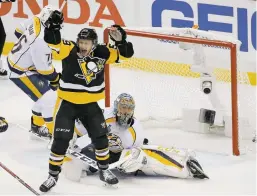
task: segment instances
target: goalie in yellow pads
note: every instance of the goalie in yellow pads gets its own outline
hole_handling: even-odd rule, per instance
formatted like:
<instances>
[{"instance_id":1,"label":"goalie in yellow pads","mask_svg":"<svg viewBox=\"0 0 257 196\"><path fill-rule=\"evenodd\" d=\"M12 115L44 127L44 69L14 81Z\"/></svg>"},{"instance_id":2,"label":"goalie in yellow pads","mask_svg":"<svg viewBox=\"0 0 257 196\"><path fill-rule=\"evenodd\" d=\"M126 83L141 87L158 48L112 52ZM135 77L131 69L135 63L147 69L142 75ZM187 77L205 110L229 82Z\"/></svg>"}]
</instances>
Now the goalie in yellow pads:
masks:
<instances>
[{"instance_id":1,"label":"goalie in yellow pads","mask_svg":"<svg viewBox=\"0 0 257 196\"><path fill-rule=\"evenodd\" d=\"M188 150L175 148L176 147L166 148L155 145L148 145L148 140L144 138L145 134L139 121L134 117L135 101L131 95L123 93L115 100L114 107L108 108L104 111L104 114L109 131L108 135L110 154L110 164L120 162L121 164L117 167L120 171L128 174L131 173L137 173L142 172L148 175L155 175L170 176L180 178L196 178L203 179L208 177L204 172L199 162L195 159L194 154ZM80 160L71 156L72 160L65 163L64 168L65 176L69 179L75 181L79 181L82 175L83 170L88 174L96 173L96 169L88 166ZM87 143L87 134L77 140L78 151L92 159L95 159L94 154L94 145L90 144L85 147ZM86 129L81 126L77 126L83 134L86 134Z\"/></svg>"}]
</instances>

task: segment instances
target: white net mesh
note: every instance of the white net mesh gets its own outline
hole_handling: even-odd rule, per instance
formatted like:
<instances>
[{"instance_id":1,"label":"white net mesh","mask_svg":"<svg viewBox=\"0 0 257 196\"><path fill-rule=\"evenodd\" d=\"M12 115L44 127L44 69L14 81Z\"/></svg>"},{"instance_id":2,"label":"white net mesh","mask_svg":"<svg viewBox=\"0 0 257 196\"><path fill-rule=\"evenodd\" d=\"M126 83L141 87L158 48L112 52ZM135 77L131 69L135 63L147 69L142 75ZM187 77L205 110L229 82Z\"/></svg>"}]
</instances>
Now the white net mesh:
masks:
<instances>
[{"instance_id":1,"label":"white net mesh","mask_svg":"<svg viewBox=\"0 0 257 196\"><path fill-rule=\"evenodd\" d=\"M232 116L231 109L231 56L230 49L218 46L203 45L197 44L188 44L184 45L175 41L163 39L158 39L148 38L143 35L139 36L132 36L128 35L128 40L132 42L134 46L135 53L133 58L118 64L111 65L111 102L122 92L130 93L136 99L136 117L145 122L154 119L160 125L170 125L175 128L182 125L174 122L181 119L183 108L200 109L200 108L213 109L223 109L227 116ZM238 78L238 96L239 118L246 117L251 126L255 128L256 101L255 96L256 89L252 84L251 78L246 71L241 71L240 59L237 51ZM163 28L137 28L131 29L132 30L165 34L169 35L184 36L195 38L200 38L210 40L224 41L233 43L237 45L237 50L239 52L240 42L230 37L212 34L208 32L185 28L178 29L174 28L165 29ZM203 93L201 87L200 73L204 70L215 78L218 103L214 104L210 100L209 96ZM192 48L189 50L181 49L181 47L186 48ZM253 133L247 133L249 138ZM245 134L239 133L240 137Z\"/></svg>"}]
</instances>

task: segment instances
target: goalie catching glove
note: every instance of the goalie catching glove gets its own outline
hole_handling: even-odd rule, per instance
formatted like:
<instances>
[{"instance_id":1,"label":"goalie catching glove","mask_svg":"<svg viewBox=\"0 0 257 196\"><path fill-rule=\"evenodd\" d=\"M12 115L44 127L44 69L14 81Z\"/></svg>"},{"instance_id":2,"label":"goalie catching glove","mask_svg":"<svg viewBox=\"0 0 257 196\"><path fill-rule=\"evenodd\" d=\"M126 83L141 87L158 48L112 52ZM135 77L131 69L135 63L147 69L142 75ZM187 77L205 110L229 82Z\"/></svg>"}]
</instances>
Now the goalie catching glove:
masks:
<instances>
[{"instance_id":1,"label":"goalie catching glove","mask_svg":"<svg viewBox=\"0 0 257 196\"><path fill-rule=\"evenodd\" d=\"M8 124L6 120L4 119L6 118L0 117L0 133L3 132L5 132L8 128Z\"/></svg>"},{"instance_id":2,"label":"goalie catching glove","mask_svg":"<svg viewBox=\"0 0 257 196\"><path fill-rule=\"evenodd\" d=\"M146 155L142 149L140 148L132 148L134 149L124 150L122 152L121 157L120 159L124 158L130 154L130 153L132 154L131 158L126 161L118 167L119 170L125 173L130 173L135 172L139 170L145 165L147 164L147 159Z\"/></svg>"}]
</instances>

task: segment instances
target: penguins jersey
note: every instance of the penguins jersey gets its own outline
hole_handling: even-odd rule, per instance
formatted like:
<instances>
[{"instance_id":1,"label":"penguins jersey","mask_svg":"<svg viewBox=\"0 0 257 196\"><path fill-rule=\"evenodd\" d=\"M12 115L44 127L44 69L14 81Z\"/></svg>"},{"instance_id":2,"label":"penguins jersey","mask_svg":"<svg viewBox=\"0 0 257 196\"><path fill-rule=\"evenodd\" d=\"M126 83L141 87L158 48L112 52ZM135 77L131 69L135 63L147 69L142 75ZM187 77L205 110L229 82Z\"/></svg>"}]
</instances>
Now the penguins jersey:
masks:
<instances>
[{"instance_id":1,"label":"penguins jersey","mask_svg":"<svg viewBox=\"0 0 257 196\"><path fill-rule=\"evenodd\" d=\"M106 124L108 128L109 132L108 134L109 144L109 150L114 153L118 153L122 151L124 149L130 149L134 147L139 147L143 145L144 135L143 129L140 123L137 119L134 118L131 124L132 125L127 128L125 128L119 125L116 121L116 117L114 113L114 108L110 107L111 108L106 108L104 111L104 116L106 120ZM79 131L81 136L87 134L87 132L83 125L78 121L76 124L77 131ZM84 147L88 144L86 142L83 147ZM79 140L83 140L83 136L82 138L79 138Z\"/></svg>"},{"instance_id":2,"label":"penguins jersey","mask_svg":"<svg viewBox=\"0 0 257 196\"><path fill-rule=\"evenodd\" d=\"M11 71L10 77L21 77L26 72L26 76L38 73L45 76L49 81L54 81L58 79L58 75L55 70L52 64L52 50L44 40L44 28L41 23L39 18L35 15L33 18L28 20L24 23L23 27L24 32L20 31L20 36L18 40L13 47L7 58L8 65ZM24 25L28 25L27 27Z\"/></svg>"},{"instance_id":3,"label":"penguins jersey","mask_svg":"<svg viewBox=\"0 0 257 196\"><path fill-rule=\"evenodd\" d=\"M88 56L82 57L78 54L78 49L75 43L71 41L63 40L60 45L56 52L54 52L53 58L57 60L62 60L62 76L60 80L60 86L58 90L58 95L60 98L75 104L85 104L98 101L104 98L105 94L104 92L105 88L104 77L104 65L117 62L121 58L130 58L133 54L133 47L130 42L118 45L118 48L111 48L104 45L99 44L94 47Z\"/></svg>"}]
</instances>

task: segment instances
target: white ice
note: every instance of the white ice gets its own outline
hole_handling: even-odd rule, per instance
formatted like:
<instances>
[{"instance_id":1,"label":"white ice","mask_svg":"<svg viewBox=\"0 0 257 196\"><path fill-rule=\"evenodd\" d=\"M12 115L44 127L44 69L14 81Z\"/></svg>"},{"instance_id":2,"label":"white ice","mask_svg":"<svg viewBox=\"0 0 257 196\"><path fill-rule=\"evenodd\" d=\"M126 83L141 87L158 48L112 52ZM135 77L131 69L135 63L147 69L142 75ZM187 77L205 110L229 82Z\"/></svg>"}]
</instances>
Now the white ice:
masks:
<instances>
[{"instance_id":1,"label":"white ice","mask_svg":"<svg viewBox=\"0 0 257 196\"><path fill-rule=\"evenodd\" d=\"M175 128L148 128L146 130L146 136L152 144L157 144L167 147L174 146L195 149L197 157L203 168L210 178L209 180L184 179L179 179L164 177L129 176L119 175L120 181L118 189L110 189L102 186L97 176L91 176L83 178L79 183L72 182L66 179L61 175L57 186L48 194L59 195L128 195L169 195L196 194L200 195L221 194L256 194L256 156L255 145L248 141L248 149L247 154L239 157L235 157L231 155L231 138L227 138L219 135L207 135L187 133ZM37 191L39 186L48 177L48 161L49 151L45 142L31 139L29 133L32 101L9 80L2 80L0 83L0 116L4 116L9 123L9 128L7 132L0 134L0 161ZM149 85L159 93L146 96L142 94L143 86L139 84L142 88L139 92L134 89L125 90L131 85L135 85L136 80L128 82L130 75L122 69L112 69L112 78L118 75L124 80L112 80L112 86L113 98L120 93L128 91L134 95L137 102L138 114L148 112L153 114L155 112L162 115L167 111L171 113L176 109L169 108L168 104L171 103L175 107L179 107L179 98L174 95L169 95L170 100L161 97L167 96L160 91L166 88L166 84L160 82L158 88L142 75L141 82ZM32 195L32 193L4 170L0 166L0 195ZM158 112L158 103L155 96L159 96L161 103L169 110L161 109ZM143 108L142 104L150 104L151 98L153 106L151 111L146 110L147 108ZM183 86L175 92L182 91L187 86ZM183 99L189 100L185 93L185 97L179 97ZM166 91L166 93L171 92L172 88ZM174 111L177 116L179 112ZM191 82L184 82L187 85ZM171 101L175 99L176 103Z\"/></svg>"}]
</instances>

